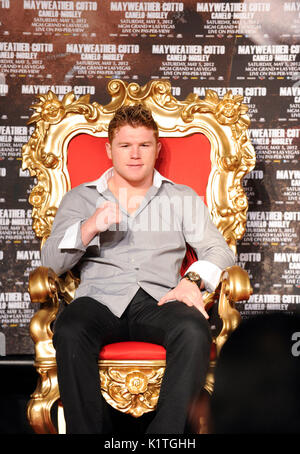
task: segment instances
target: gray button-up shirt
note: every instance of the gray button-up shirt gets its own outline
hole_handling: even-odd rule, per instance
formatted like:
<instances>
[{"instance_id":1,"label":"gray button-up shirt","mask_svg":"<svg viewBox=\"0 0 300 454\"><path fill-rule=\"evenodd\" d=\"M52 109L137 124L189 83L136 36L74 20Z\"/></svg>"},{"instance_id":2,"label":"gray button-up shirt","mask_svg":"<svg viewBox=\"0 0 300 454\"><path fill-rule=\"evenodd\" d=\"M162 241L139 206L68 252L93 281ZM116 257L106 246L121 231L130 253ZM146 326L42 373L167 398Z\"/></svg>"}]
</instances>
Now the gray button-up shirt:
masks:
<instances>
[{"instance_id":1,"label":"gray button-up shirt","mask_svg":"<svg viewBox=\"0 0 300 454\"><path fill-rule=\"evenodd\" d=\"M125 208L121 207L122 219L119 225L113 225L106 231L97 235L85 248L81 238L81 223L92 215L96 208L107 200L118 202L106 184L113 173L112 167L96 181L83 184L69 191L63 198L53 223L52 232L42 249L41 257L43 266L51 267L59 276L76 265L80 272L81 282L74 297L89 296L104 304L117 316L121 316L124 311L140 287L158 300L179 283L182 262L185 256L187 243L195 250L198 260L189 267L189 271L196 271L203 278L207 291L213 291L217 285L223 269L234 264L234 254L227 245L223 237L212 222L207 209L200 197L188 186L176 184L154 171L153 185L142 199L138 209L132 214L128 214Z\"/></svg>"}]
</instances>

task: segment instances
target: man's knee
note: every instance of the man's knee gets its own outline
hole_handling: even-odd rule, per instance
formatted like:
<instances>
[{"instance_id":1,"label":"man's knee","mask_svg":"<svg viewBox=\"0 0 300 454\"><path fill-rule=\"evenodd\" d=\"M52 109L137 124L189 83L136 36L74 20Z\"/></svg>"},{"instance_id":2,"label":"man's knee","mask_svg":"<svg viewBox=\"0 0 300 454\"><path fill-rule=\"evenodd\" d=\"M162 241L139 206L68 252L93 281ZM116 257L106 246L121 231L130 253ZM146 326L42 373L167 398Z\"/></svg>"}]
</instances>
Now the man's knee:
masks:
<instances>
[{"instance_id":1,"label":"man's knee","mask_svg":"<svg viewBox=\"0 0 300 454\"><path fill-rule=\"evenodd\" d=\"M65 342L73 342L77 340L80 336L84 328L81 320L77 319L68 320L68 317L60 317L60 318L55 326L53 339L54 345L57 341L59 339Z\"/></svg>"},{"instance_id":2,"label":"man's knee","mask_svg":"<svg viewBox=\"0 0 300 454\"><path fill-rule=\"evenodd\" d=\"M55 324L54 329L53 343L55 348L60 344L74 344L83 339L88 338L89 330L88 321L84 315L86 309L87 299L85 298L79 298L74 301L62 311Z\"/></svg>"},{"instance_id":3,"label":"man's knee","mask_svg":"<svg viewBox=\"0 0 300 454\"><path fill-rule=\"evenodd\" d=\"M211 343L211 331L209 325L207 321L201 313L199 314L195 313L187 317L182 320L182 329L184 333L188 340L195 342L200 342Z\"/></svg>"},{"instance_id":4,"label":"man's knee","mask_svg":"<svg viewBox=\"0 0 300 454\"><path fill-rule=\"evenodd\" d=\"M174 337L178 337L183 344L186 344L190 347L188 348L199 347L209 350L211 345L212 340L210 327L208 322L202 314L196 308L192 307L187 307L187 310L183 311L183 312L174 325L173 329L171 331L170 335Z\"/></svg>"}]
</instances>

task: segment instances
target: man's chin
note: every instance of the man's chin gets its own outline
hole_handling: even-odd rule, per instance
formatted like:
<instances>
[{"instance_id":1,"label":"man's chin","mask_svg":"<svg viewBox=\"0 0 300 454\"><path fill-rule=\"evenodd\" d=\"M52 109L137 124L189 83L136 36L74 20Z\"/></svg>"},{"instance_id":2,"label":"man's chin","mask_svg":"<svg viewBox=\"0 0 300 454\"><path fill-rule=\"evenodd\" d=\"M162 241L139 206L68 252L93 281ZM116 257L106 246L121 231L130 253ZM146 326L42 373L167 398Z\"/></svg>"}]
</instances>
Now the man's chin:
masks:
<instances>
[{"instance_id":1,"label":"man's chin","mask_svg":"<svg viewBox=\"0 0 300 454\"><path fill-rule=\"evenodd\" d=\"M151 175L153 175L153 171L149 173L150 172L146 172L145 165L140 165L142 166L127 166L125 171L125 168L122 172L120 171L118 172L121 177L125 181L129 184L133 184L136 186L144 184L148 179L151 179Z\"/></svg>"}]
</instances>

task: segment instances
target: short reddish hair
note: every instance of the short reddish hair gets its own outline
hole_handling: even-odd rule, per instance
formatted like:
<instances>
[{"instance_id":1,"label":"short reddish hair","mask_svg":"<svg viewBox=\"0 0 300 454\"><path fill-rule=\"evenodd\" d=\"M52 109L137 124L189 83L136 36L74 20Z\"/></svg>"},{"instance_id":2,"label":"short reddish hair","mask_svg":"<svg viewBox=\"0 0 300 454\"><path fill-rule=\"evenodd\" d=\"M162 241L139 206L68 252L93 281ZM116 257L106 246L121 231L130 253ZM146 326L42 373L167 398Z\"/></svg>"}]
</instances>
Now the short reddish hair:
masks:
<instances>
[{"instance_id":1,"label":"short reddish hair","mask_svg":"<svg viewBox=\"0 0 300 454\"><path fill-rule=\"evenodd\" d=\"M116 132L119 128L123 126L128 125L135 127L143 126L149 129L153 130L156 140L158 140L158 127L152 116L152 112L141 104L135 105L129 105L123 106L116 111L114 116L110 122L108 128L108 134L109 142L111 143L114 137Z\"/></svg>"}]
</instances>

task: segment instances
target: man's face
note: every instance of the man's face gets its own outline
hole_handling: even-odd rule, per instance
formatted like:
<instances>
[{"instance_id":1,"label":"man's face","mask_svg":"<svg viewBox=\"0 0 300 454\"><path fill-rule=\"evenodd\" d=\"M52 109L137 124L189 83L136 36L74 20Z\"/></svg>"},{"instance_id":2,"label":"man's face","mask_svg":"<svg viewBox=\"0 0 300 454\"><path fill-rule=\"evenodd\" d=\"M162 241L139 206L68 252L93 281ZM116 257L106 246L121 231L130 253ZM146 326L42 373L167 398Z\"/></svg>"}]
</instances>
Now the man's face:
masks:
<instances>
[{"instance_id":1,"label":"man's face","mask_svg":"<svg viewBox=\"0 0 300 454\"><path fill-rule=\"evenodd\" d=\"M119 176L119 181L123 180L128 183L138 187L147 184L152 185L153 169L161 147L161 144L157 141L153 130L143 126L133 127L129 125L124 125L117 130L111 143L106 144L107 153L113 164L115 175Z\"/></svg>"}]
</instances>

